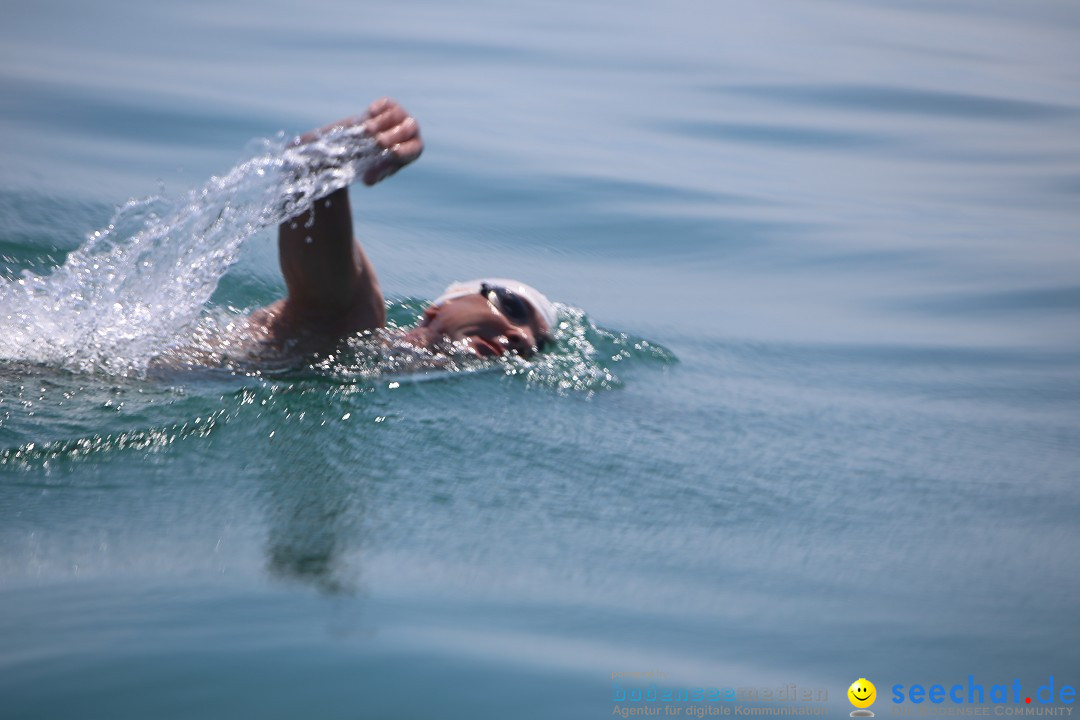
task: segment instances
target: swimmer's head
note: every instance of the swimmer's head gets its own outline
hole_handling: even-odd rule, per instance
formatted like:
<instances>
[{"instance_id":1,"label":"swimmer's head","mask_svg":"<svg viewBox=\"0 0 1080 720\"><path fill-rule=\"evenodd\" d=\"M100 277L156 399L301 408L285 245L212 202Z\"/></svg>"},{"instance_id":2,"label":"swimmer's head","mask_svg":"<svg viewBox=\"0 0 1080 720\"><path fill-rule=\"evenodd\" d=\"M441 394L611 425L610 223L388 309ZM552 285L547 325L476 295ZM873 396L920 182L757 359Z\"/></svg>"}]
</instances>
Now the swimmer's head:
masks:
<instances>
[{"instance_id":1,"label":"swimmer's head","mask_svg":"<svg viewBox=\"0 0 1080 720\"><path fill-rule=\"evenodd\" d=\"M558 320L555 307L545 296L534 288L518 281L500 278L490 278L452 284L426 309L419 325L407 334L406 341L434 350L445 337L454 342L463 341L466 348L480 357L496 357L512 352L524 357L529 357L553 342L553 332Z\"/></svg>"}]
</instances>

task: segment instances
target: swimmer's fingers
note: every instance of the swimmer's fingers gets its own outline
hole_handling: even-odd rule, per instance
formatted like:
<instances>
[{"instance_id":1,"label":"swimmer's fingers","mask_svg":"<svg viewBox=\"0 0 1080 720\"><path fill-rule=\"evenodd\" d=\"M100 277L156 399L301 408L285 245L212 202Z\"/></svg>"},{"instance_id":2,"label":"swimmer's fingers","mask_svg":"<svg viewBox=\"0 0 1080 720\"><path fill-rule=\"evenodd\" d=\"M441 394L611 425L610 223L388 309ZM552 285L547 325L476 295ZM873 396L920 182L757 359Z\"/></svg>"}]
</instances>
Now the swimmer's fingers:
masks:
<instances>
[{"instance_id":1,"label":"swimmer's fingers","mask_svg":"<svg viewBox=\"0 0 1080 720\"><path fill-rule=\"evenodd\" d=\"M381 159L364 173L363 180L364 184L370 186L390 176L406 165L417 159L423 151L422 139L418 135L408 140L392 146L385 159Z\"/></svg>"},{"instance_id":2,"label":"swimmer's fingers","mask_svg":"<svg viewBox=\"0 0 1080 720\"><path fill-rule=\"evenodd\" d=\"M369 135L375 138L378 144L385 149L406 141L419 134L418 124L400 105L393 103L392 105L365 121L364 126Z\"/></svg>"},{"instance_id":3,"label":"swimmer's fingers","mask_svg":"<svg viewBox=\"0 0 1080 720\"><path fill-rule=\"evenodd\" d=\"M371 116L365 123L365 128L373 138L379 147L388 152L364 174L363 182L368 185L372 185L391 175L401 168L417 159L423 151L423 143L417 122L395 101L385 98L373 104L368 111Z\"/></svg>"},{"instance_id":4,"label":"swimmer's fingers","mask_svg":"<svg viewBox=\"0 0 1080 720\"><path fill-rule=\"evenodd\" d=\"M408 117L403 108L396 107L364 121L364 128L368 135L375 137L381 134L392 130L406 120Z\"/></svg>"},{"instance_id":5,"label":"swimmer's fingers","mask_svg":"<svg viewBox=\"0 0 1080 720\"><path fill-rule=\"evenodd\" d=\"M403 110L402 106L395 99L388 97L381 97L368 106L364 113L364 119L373 119L394 110Z\"/></svg>"},{"instance_id":6,"label":"swimmer's fingers","mask_svg":"<svg viewBox=\"0 0 1080 720\"><path fill-rule=\"evenodd\" d=\"M423 150L423 144L421 138L417 136L407 141L394 146L393 152L398 161L403 165L410 163L417 159L421 154Z\"/></svg>"},{"instance_id":7,"label":"swimmer's fingers","mask_svg":"<svg viewBox=\"0 0 1080 720\"><path fill-rule=\"evenodd\" d=\"M388 97L383 97L370 104L366 111L366 117L370 118L378 115L390 108L399 105L396 101Z\"/></svg>"},{"instance_id":8,"label":"swimmer's fingers","mask_svg":"<svg viewBox=\"0 0 1080 720\"><path fill-rule=\"evenodd\" d=\"M397 145L393 148L393 152L398 161L403 166L410 163L419 158L423 150L423 143L421 137L417 136L411 139Z\"/></svg>"},{"instance_id":9,"label":"swimmer's fingers","mask_svg":"<svg viewBox=\"0 0 1080 720\"><path fill-rule=\"evenodd\" d=\"M410 117L405 117L400 122L385 130L375 134L374 138L379 146L384 149L390 149L397 145L419 138L419 128L414 118Z\"/></svg>"}]
</instances>

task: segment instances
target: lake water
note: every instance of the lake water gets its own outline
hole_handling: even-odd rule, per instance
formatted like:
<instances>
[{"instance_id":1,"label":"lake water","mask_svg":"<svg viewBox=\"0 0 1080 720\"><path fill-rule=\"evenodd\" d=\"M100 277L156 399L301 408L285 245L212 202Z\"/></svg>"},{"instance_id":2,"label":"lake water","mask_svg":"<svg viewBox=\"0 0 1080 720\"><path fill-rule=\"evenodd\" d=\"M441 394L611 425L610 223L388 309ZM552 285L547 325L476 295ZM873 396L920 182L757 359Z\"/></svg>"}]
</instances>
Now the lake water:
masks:
<instances>
[{"instance_id":1,"label":"lake water","mask_svg":"<svg viewBox=\"0 0 1080 720\"><path fill-rule=\"evenodd\" d=\"M616 700L615 673L662 671L661 686L826 688L828 700L809 705L846 717L848 684L864 676L878 685L878 716L893 714L892 685L1023 682L1023 688L1080 683L1080 231L1080 6L1070 0L837 1L508 3L161 2L45 0L8 7L0 33L0 350L0 715L13 718L434 718L605 718L621 707L663 707ZM452 281L485 275L520 276L565 305L559 350L541 360L429 377L325 368L260 377L205 373L145 375L146 357L200 323L225 323L282 295L273 231L230 226L197 257L178 212L209 213L196 191L288 136L362 109L378 95L394 95L418 117L428 146L420 162L378 187L353 189L354 222L401 324ZM117 217L108 240L126 248L150 211L168 227L135 263L107 276L53 269Z\"/></svg>"}]
</instances>

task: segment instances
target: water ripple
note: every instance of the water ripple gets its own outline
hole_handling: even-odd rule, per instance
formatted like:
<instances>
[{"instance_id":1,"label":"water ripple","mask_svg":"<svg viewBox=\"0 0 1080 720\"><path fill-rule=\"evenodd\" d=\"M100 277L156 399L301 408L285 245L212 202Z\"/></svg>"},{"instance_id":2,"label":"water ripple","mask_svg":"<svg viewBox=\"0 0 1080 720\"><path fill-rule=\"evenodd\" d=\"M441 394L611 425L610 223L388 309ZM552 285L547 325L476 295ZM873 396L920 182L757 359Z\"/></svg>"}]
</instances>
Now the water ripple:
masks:
<instances>
[{"instance_id":1,"label":"water ripple","mask_svg":"<svg viewBox=\"0 0 1080 720\"><path fill-rule=\"evenodd\" d=\"M756 85L724 86L711 88L722 92L755 96L787 104L810 105L848 109L865 112L907 114L989 121L1049 120L1077 116L1077 109L1069 105L927 89L846 84L800 85Z\"/></svg>"}]
</instances>

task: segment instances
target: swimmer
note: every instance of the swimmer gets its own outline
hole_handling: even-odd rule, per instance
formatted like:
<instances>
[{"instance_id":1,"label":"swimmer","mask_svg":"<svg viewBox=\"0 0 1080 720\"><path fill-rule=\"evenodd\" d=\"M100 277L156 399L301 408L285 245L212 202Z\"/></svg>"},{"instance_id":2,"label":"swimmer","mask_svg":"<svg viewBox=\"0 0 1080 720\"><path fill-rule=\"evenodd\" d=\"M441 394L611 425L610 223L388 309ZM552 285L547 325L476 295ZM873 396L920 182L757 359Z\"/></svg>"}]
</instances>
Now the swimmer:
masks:
<instances>
[{"instance_id":1,"label":"swimmer","mask_svg":"<svg viewBox=\"0 0 1080 720\"><path fill-rule=\"evenodd\" d=\"M283 222L278 229L279 258L288 296L249 315L248 330L265 346L306 354L328 352L344 339L366 331L375 331L386 326L386 308L375 270L360 244L354 238L348 188L338 189L315 202L311 210ZM425 310L417 325L398 338L403 343L438 354L454 346L483 358L515 354L527 359L551 343L556 320L555 308L543 294L522 282L497 278L455 283ZM309 144L334 129L362 126L366 137L372 138L385 153L361 178L367 187L378 183L419 158L424 147L417 122L397 102L386 98L374 102L363 115L347 118L296 138L294 146Z\"/></svg>"}]
</instances>

